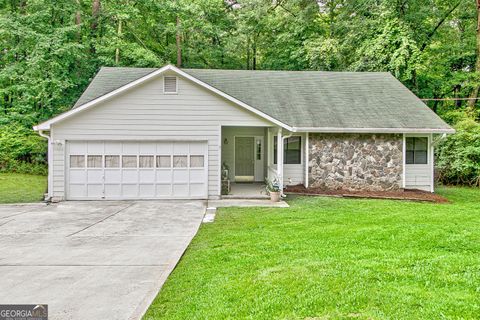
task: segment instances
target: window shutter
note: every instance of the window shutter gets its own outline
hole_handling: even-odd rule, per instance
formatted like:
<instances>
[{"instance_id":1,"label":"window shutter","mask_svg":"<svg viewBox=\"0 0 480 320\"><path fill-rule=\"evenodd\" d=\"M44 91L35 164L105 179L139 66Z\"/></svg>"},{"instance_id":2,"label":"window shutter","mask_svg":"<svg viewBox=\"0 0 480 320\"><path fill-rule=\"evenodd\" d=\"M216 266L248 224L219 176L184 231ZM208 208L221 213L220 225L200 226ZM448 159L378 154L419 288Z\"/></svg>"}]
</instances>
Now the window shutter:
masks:
<instances>
[{"instance_id":1,"label":"window shutter","mask_svg":"<svg viewBox=\"0 0 480 320\"><path fill-rule=\"evenodd\" d=\"M164 79L164 93L177 93L177 77L173 76L165 76Z\"/></svg>"}]
</instances>

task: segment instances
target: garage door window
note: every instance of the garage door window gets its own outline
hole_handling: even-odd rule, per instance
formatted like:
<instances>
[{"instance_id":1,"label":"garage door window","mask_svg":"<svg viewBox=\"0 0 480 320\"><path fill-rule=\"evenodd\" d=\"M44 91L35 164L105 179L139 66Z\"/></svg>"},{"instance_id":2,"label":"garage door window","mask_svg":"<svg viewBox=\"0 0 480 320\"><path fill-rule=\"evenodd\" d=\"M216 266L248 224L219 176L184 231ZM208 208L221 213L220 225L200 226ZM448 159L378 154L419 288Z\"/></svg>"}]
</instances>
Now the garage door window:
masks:
<instances>
[{"instance_id":1,"label":"garage door window","mask_svg":"<svg viewBox=\"0 0 480 320\"><path fill-rule=\"evenodd\" d=\"M139 159L139 167L142 168L153 168L154 166L154 157L153 155L151 156L140 156Z\"/></svg>"},{"instance_id":2,"label":"garage door window","mask_svg":"<svg viewBox=\"0 0 480 320\"><path fill-rule=\"evenodd\" d=\"M101 168L102 166L102 156L100 155L88 155L87 160L87 167L90 168Z\"/></svg>"},{"instance_id":3,"label":"garage door window","mask_svg":"<svg viewBox=\"0 0 480 320\"><path fill-rule=\"evenodd\" d=\"M122 167L125 168L136 168L137 166L137 156L129 155L127 156L122 156Z\"/></svg>"},{"instance_id":4,"label":"garage door window","mask_svg":"<svg viewBox=\"0 0 480 320\"><path fill-rule=\"evenodd\" d=\"M187 161L188 159L186 155L183 155L179 156L174 156L173 159L173 166L176 168L182 168L187 167Z\"/></svg>"},{"instance_id":5,"label":"garage door window","mask_svg":"<svg viewBox=\"0 0 480 320\"><path fill-rule=\"evenodd\" d=\"M204 156L202 155L194 155L190 156L190 167L199 168L205 167L204 166Z\"/></svg>"},{"instance_id":6,"label":"garage door window","mask_svg":"<svg viewBox=\"0 0 480 320\"><path fill-rule=\"evenodd\" d=\"M105 158L105 167L108 168L119 168L120 166L120 156L116 155L106 155Z\"/></svg>"},{"instance_id":7,"label":"garage door window","mask_svg":"<svg viewBox=\"0 0 480 320\"><path fill-rule=\"evenodd\" d=\"M73 168L84 168L85 166L85 156L83 155L71 155L70 158L70 167Z\"/></svg>"},{"instance_id":8,"label":"garage door window","mask_svg":"<svg viewBox=\"0 0 480 320\"><path fill-rule=\"evenodd\" d=\"M171 168L171 156L157 156L156 161L157 168Z\"/></svg>"}]
</instances>

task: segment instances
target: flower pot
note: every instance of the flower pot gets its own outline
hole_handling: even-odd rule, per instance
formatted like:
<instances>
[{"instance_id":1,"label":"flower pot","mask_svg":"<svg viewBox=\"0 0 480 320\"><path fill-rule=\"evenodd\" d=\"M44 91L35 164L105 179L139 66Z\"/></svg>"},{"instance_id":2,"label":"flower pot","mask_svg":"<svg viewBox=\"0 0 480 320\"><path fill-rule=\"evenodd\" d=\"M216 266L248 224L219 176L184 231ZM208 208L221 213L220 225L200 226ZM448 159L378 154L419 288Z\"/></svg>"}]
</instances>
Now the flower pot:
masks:
<instances>
[{"instance_id":1,"label":"flower pot","mask_svg":"<svg viewBox=\"0 0 480 320\"><path fill-rule=\"evenodd\" d=\"M270 192L270 197L272 202L279 202L280 198L280 192Z\"/></svg>"}]
</instances>

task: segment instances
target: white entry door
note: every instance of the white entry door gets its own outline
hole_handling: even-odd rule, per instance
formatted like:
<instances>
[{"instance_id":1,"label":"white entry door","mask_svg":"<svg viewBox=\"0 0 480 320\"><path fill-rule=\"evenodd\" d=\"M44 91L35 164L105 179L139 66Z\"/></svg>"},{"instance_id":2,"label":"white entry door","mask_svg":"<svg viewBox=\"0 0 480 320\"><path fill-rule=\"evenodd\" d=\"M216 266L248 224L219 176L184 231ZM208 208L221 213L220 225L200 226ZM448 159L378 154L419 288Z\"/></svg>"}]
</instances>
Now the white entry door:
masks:
<instances>
[{"instance_id":1,"label":"white entry door","mask_svg":"<svg viewBox=\"0 0 480 320\"><path fill-rule=\"evenodd\" d=\"M207 198L208 181L207 142L141 142L119 141L68 141L66 157L67 175L67 193L66 198L70 200L97 199L172 199Z\"/></svg>"}]
</instances>

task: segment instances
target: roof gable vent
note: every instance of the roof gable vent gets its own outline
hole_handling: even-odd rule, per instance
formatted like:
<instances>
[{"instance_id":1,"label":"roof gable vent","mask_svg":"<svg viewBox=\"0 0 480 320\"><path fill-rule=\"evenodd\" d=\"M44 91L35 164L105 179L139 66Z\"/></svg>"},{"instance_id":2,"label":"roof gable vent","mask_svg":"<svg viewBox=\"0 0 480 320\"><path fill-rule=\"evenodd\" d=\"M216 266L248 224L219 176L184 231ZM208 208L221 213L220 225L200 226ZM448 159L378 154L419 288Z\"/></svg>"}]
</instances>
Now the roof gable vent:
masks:
<instances>
[{"instance_id":1,"label":"roof gable vent","mask_svg":"<svg viewBox=\"0 0 480 320\"><path fill-rule=\"evenodd\" d=\"M167 94L177 93L177 77L173 76L165 76L164 79L164 93Z\"/></svg>"}]
</instances>

